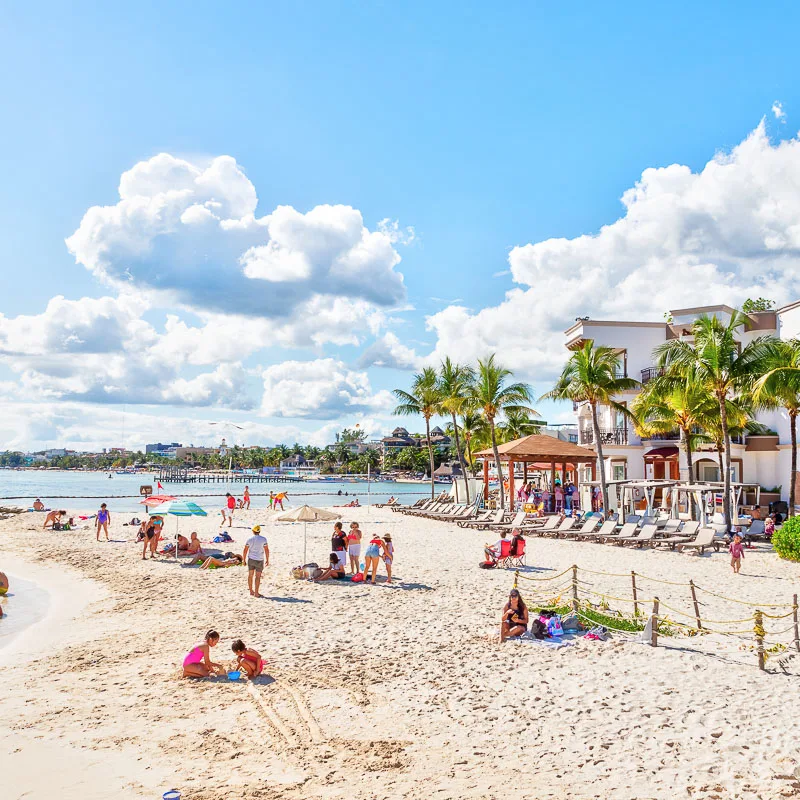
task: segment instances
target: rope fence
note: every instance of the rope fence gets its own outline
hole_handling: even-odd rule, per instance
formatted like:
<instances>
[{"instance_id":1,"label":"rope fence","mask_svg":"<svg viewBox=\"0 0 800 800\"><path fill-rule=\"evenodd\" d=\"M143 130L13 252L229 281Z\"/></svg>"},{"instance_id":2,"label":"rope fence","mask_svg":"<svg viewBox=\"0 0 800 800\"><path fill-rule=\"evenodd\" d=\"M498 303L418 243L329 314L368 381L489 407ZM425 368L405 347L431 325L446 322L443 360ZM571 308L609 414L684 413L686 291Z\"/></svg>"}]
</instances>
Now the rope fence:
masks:
<instances>
[{"instance_id":1,"label":"rope fence","mask_svg":"<svg viewBox=\"0 0 800 800\"><path fill-rule=\"evenodd\" d=\"M765 670L768 658L790 652L800 655L800 624L798 618L798 594L793 595L791 603L754 603L720 594L696 584L690 579L687 583L663 580L632 571L628 573L612 573L587 569L574 565L558 573L544 577L535 577L515 572L514 588L521 591L520 581L527 584L530 605L542 610L555 611L570 609L581 619L593 625L601 624L607 628L627 636L641 635L650 621L651 625L651 646L658 646L659 635L672 636L676 628L689 636L712 634L733 638L744 649L751 648L757 657L759 669ZM750 616L721 619L711 618L703 611L706 605L697 594L712 596L720 600L751 608ZM690 610L685 610L663 602L658 596L648 597L641 592L647 582L683 588ZM630 582L630 596L600 590L594 582L581 577L581 573L609 578L622 578ZM776 630L765 627L772 622L790 618L792 623L787 627ZM625 605L625 612L610 607L609 602ZM628 624L628 629L608 623ZM749 646L742 636L751 637Z\"/></svg>"}]
</instances>

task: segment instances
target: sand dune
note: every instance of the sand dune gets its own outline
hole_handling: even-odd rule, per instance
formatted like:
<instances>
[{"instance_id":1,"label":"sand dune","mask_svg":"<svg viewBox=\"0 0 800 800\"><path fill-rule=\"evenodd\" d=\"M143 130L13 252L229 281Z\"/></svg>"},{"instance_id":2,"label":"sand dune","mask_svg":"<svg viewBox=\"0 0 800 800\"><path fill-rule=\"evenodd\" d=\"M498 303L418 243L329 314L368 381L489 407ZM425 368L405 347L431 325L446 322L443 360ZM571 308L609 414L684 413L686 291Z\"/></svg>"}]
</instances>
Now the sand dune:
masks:
<instances>
[{"instance_id":1,"label":"sand dune","mask_svg":"<svg viewBox=\"0 0 800 800\"><path fill-rule=\"evenodd\" d=\"M263 526L273 554L258 601L248 596L243 568L205 572L167 560L142 562L132 529L113 524L114 543L95 543L93 532L41 533L30 515L0 523L0 569L8 553L37 567L43 584L54 569L64 582L98 587L59 639L47 632L6 670L0 686L0 720L10 733L0 746L0 771L11 798L40 797L44 783L60 798L153 797L174 786L194 800L230 798L675 798L765 798L797 796L800 785L792 774L800 759L795 733L800 706L795 675L758 673L752 651L679 639L656 649L614 638L553 651L525 642L496 643L496 622L514 573L476 569L487 534L374 509L347 510L345 519L358 518L365 533L391 531L396 547L396 585L312 584L291 579L288 570L302 559L302 525L273 524L267 511L241 513L232 530L238 551L255 521ZM755 602L788 601L798 589L798 567L778 560L768 548L747 552L742 576L732 577L725 553L703 557L534 538L529 544L530 577L542 577L573 565L616 573L637 572L678 583L691 579L712 590ZM239 636L266 656L268 674L251 685L221 680L194 682L178 678L183 654L212 626L222 633L217 660L231 659L230 641ZM309 551L320 564L327 558L330 526L309 525ZM206 541L213 536L220 518L181 522L182 532L196 528ZM686 608L686 589L661 584L656 589L665 602ZM622 591L624 580L593 575L591 586L600 593ZM731 606L711 595L704 597L706 615L729 613ZM58 588L56 603L69 603L69 588Z\"/></svg>"}]
</instances>

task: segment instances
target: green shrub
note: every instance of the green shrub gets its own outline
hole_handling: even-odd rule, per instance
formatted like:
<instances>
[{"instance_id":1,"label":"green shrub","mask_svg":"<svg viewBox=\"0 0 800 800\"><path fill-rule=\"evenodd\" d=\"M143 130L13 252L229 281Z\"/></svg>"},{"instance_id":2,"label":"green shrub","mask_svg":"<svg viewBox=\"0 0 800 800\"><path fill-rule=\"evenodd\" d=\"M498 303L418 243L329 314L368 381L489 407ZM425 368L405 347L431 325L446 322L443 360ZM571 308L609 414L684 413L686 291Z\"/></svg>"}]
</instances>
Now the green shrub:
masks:
<instances>
[{"instance_id":1,"label":"green shrub","mask_svg":"<svg viewBox=\"0 0 800 800\"><path fill-rule=\"evenodd\" d=\"M772 543L778 555L782 558L794 561L800 561L800 517L795 516L786 520L780 528L776 529L772 537Z\"/></svg>"}]
</instances>

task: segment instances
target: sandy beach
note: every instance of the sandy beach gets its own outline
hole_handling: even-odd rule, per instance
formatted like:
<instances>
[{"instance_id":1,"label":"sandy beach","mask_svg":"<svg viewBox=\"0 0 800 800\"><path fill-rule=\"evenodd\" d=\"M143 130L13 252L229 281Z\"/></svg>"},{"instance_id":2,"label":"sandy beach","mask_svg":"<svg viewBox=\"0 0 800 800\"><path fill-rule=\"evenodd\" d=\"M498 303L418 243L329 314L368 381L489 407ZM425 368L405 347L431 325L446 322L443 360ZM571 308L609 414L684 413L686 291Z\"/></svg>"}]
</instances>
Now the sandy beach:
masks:
<instances>
[{"instance_id":1,"label":"sandy beach","mask_svg":"<svg viewBox=\"0 0 800 800\"><path fill-rule=\"evenodd\" d=\"M111 543L96 543L93 529L43 534L39 515L24 514L0 526L0 563L51 591L51 613L1 651L0 721L8 734L0 745L0 772L7 797L154 798L173 787L192 800L232 798L769 798L798 796L798 658L766 674L758 671L752 651L676 638L655 649L614 636L604 643L582 639L558 651L525 641L497 642L497 618L513 582L513 571L477 569L483 543L496 536L377 509L340 509L346 522L357 518L365 534L391 532L396 546L395 585L310 584L292 579L288 570L302 561L303 525L275 523L267 510L240 511L231 531L237 544L222 547L240 552L252 524L261 524L272 551L259 600L249 597L244 568L204 571L167 559L142 561L133 529L114 518ZM543 577L574 565L623 575L631 570L677 583L689 580L750 602L788 602L799 587L798 566L780 561L767 546L747 552L741 577L732 576L726 554L691 555L530 538L527 576ZM212 626L223 635L214 659L229 661L231 640L241 638L265 657L267 674L253 683L181 679L179 666L187 650ZM329 550L330 524L308 526L309 557L322 564ZM219 516L181 521L181 532L197 530L205 543L217 533ZM679 587L659 585L659 595L665 603L687 605ZM730 613L725 601L707 596L704 615ZM596 591L618 592L616 579L594 576Z\"/></svg>"}]
</instances>

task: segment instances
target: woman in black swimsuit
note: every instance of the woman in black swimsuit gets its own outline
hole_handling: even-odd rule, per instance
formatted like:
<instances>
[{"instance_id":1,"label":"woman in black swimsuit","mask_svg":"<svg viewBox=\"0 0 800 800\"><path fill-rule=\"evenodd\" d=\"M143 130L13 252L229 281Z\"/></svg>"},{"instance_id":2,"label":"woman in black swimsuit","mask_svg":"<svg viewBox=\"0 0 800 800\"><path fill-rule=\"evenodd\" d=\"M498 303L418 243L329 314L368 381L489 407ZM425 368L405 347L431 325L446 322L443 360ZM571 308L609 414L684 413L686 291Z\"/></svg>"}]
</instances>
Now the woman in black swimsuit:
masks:
<instances>
[{"instance_id":1,"label":"woman in black swimsuit","mask_svg":"<svg viewBox=\"0 0 800 800\"><path fill-rule=\"evenodd\" d=\"M528 610L518 590L512 588L508 602L504 607L501 620L501 624L500 641L503 642L507 638L515 636L520 636L526 632L528 624L529 618Z\"/></svg>"}]
</instances>

